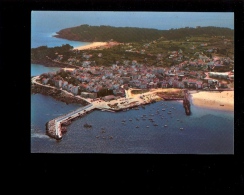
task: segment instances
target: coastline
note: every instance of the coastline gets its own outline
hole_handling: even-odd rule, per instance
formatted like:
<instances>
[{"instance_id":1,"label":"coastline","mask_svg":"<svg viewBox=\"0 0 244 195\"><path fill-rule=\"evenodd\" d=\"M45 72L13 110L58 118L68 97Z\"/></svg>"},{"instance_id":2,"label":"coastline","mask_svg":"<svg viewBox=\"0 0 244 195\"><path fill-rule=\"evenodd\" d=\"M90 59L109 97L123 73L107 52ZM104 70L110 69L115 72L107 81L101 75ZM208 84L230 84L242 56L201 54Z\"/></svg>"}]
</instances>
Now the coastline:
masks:
<instances>
[{"instance_id":1,"label":"coastline","mask_svg":"<svg viewBox=\"0 0 244 195\"><path fill-rule=\"evenodd\" d=\"M109 41L111 42L93 42L87 45L75 47L74 50L84 50L93 49L97 49L103 47L107 48L121 44L117 42L113 42Z\"/></svg>"},{"instance_id":2,"label":"coastline","mask_svg":"<svg viewBox=\"0 0 244 195\"><path fill-rule=\"evenodd\" d=\"M74 49L81 50L92 49L103 46L107 46L109 44L106 42L93 42L87 45L75 47Z\"/></svg>"},{"instance_id":3,"label":"coastline","mask_svg":"<svg viewBox=\"0 0 244 195\"><path fill-rule=\"evenodd\" d=\"M203 107L211 109L223 110L230 111L234 111L234 91L230 91L214 92L210 92L200 91L202 92L192 93L191 94L192 104L196 106Z\"/></svg>"}]
</instances>

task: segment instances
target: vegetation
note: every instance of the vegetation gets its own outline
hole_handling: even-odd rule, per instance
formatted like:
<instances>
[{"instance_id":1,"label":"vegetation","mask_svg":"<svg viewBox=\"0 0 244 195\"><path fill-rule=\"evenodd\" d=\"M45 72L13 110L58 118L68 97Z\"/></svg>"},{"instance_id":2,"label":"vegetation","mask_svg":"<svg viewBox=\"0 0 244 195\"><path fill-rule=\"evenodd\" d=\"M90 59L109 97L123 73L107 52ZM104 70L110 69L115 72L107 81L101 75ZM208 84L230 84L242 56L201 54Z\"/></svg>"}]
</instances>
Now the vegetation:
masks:
<instances>
[{"instance_id":1,"label":"vegetation","mask_svg":"<svg viewBox=\"0 0 244 195\"><path fill-rule=\"evenodd\" d=\"M112 66L113 64L122 65L131 65L133 60L139 64L143 64L148 67L152 66L161 67L170 67L185 61L191 61L198 60L200 55L209 57L210 59L214 56L234 58L234 43L233 30L227 28L211 27L190 28L172 29L165 31L152 29L130 28L121 28L105 26L95 27L84 25L80 26L61 30L59 36L66 35L61 38L81 37L76 40L85 41L105 41L113 39L114 41L118 41L122 44L104 49L94 49L83 51L78 51L72 50L73 47L67 44L60 47L49 48L46 46L42 46L37 48L31 49L31 62L48 60L52 60L67 64L82 66L84 61L89 61L91 66ZM233 63L228 63L221 67L215 67L219 72L233 70ZM194 66L188 66L184 68L186 71L203 70L208 67ZM174 51L181 52L181 58L172 58L170 57ZM85 31L85 34L79 33L81 30ZM87 34L86 39L83 39L86 33ZM67 60L72 58L72 62ZM118 35L114 36L118 31ZM130 40L132 42L125 43Z\"/></svg>"},{"instance_id":2,"label":"vegetation","mask_svg":"<svg viewBox=\"0 0 244 195\"><path fill-rule=\"evenodd\" d=\"M59 31L55 37L63 38L71 40L87 42L104 41L108 41L113 40L121 43L138 42L145 42L152 41L157 39L162 38L166 40L173 40L182 39L188 37L203 35L206 37L213 36L223 36L234 37L234 31L228 28L212 27L205 27L191 28L187 27L178 29L162 30L143 28L127 27L115 27L100 25L102 26L90 26L85 24L76 27L68 28ZM201 41L200 39L197 41Z\"/></svg>"},{"instance_id":3,"label":"vegetation","mask_svg":"<svg viewBox=\"0 0 244 195\"><path fill-rule=\"evenodd\" d=\"M70 57L71 51L73 48L74 47L68 44L66 44L59 47L48 48L47 46L41 46L36 48L32 48L31 51L31 58L34 62L34 60L46 59L47 57L47 56L52 59L54 59L58 56L56 55L63 55L62 61L65 61Z\"/></svg>"},{"instance_id":4,"label":"vegetation","mask_svg":"<svg viewBox=\"0 0 244 195\"><path fill-rule=\"evenodd\" d=\"M71 40L87 42L104 41L102 42L110 41L112 38L114 41L123 42L136 42L144 40L144 41L148 41L153 40L158 38L162 35L162 31L154 29L139 28L123 27L115 27L100 25L102 26L90 26L86 24L75 27L64 29L58 32L57 33L56 37L63 38Z\"/></svg>"}]
</instances>

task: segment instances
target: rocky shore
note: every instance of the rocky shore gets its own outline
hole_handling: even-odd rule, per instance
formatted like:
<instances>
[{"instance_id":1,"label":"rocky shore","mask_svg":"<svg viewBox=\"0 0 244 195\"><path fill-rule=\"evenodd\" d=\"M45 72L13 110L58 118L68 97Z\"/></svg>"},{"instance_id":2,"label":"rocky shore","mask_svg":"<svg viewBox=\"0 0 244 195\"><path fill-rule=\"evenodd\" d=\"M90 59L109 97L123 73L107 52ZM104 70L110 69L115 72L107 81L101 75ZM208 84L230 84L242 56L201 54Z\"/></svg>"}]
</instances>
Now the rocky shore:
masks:
<instances>
[{"instance_id":1,"label":"rocky shore","mask_svg":"<svg viewBox=\"0 0 244 195\"><path fill-rule=\"evenodd\" d=\"M41 94L50 96L54 98L55 100L65 102L67 104L71 104L75 103L76 104L80 104L84 106L90 104L84 100L78 98L74 96L67 94L61 90L57 89L50 88L42 86L36 85L32 85L31 88L31 94L41 93L39 94Z\"/></svg>"},{"instance_id":2,"label":"rocky shore","mask_svg":"<svg viewBox=\"0 0 244 195\"><path fill-rule=\"evenodd\" d=\"M76 66L63 63L59 62L52 61L51 59L45 58L47 59L37 60L31 60L31 63L36 64L41 64L48 67L57 67L64 68L66 67L71 68L76 67Z\"/></svg>"}]
</instances>

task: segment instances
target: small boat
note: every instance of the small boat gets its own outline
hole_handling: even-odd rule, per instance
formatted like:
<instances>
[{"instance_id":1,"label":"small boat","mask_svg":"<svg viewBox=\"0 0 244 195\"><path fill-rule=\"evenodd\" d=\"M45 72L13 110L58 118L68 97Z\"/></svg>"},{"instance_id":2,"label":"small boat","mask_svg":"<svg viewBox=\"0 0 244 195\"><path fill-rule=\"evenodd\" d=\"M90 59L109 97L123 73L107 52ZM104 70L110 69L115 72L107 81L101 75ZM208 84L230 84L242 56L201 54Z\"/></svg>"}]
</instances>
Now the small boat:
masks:
<instances>
[{"instance_id":1,"label":"small boat","mask_svg":"<svg viewBox=\"0 0 244 195\"><path fill-rule=\"evenodd\" d=\"M85 125L84 123L84 127L87 128L91 128L93 126L91 125L86 123Z\"/></svg>"},{"instance_id":2,"label":"small boat","mask_svg":"<svg viewBox=\"0 0 244 195\"><path fill-rule=\"evenodd\" d=\"M164 125L164 127L167 127L167 125Z\"/></svg>"},{"instance_id":3,"label":"small boat","mask_svg":"<svg viewBox=\"0 0 244 195\"><path fill-rule=\"evenodd\" d=\"M149 128L149 126L145 126L148 128Z\"/></svg>"},{"instance_id":4,"label":"small boat","mask_svg":"<svg viewBox=\"0 0 244 195\"><path fill-rule=\"evenodd\" d=\"M136 126L136 128L139 128L139 126Z\"/></svg>"},{"instance_id":5,"label":"small boat","mask_svg":"<svg viewBox=\"0 0 244 195\"><path fill-rule=\"evenodd\" d=\"M180 128L180 130L183 130L183 128Z\"/></svg>"}]
</instances>

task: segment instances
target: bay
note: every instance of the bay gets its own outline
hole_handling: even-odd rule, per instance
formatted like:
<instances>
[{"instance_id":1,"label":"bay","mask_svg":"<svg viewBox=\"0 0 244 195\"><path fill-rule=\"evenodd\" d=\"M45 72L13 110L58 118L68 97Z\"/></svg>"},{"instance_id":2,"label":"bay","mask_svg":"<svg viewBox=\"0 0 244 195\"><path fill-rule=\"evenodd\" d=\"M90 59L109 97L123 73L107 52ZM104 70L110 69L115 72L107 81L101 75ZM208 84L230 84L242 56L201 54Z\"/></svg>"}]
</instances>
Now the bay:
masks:
<instances>
[{"instance_id":1,"label":"bay","mask_svg":"<svg viewBox=\"0 0 244 195\"><path fill-rule=\"evenodd\" d=\"M138 110L130 110L126 112L119 112L115 113L98 111L94 111L84 117L74 121L68 128L61 141L57 141L47 136L45 132L45 125L49 120L78 108L81 105L73 104L66 105L65 103L57 101L51 97L38 94L31 94L31 153L85 153L144 154L234 154L234 113L227 111L221 111L203 108L192 105L192 115L186 116L181 101L162 101L145 106L145 109L141 108ZM31 67L40 66L38 73L49 71L53 71L53 67L47 67L40 65L32 64ZM86 123L92 124L92 128L88 129L82 126ZM173 114L167 114L167 110L171 110ZM154 122L150 122L149 118L153 118ZM122 124L122 120L127 121Z\"/></svg>"}]
</instances>

